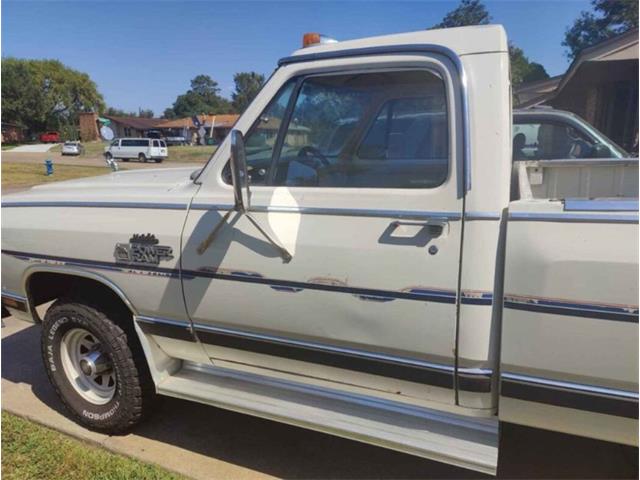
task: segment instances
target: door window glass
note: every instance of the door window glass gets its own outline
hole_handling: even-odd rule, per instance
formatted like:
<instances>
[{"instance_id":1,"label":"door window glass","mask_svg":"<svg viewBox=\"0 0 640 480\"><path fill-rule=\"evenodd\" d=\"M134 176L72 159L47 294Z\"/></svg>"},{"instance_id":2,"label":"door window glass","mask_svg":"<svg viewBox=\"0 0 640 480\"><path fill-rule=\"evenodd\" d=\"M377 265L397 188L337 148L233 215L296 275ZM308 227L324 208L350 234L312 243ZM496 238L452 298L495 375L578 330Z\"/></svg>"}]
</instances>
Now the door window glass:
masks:
<instances>
[{"instance_id":1,"label":"door window glass","mask_svg":"<svg viewBox=\"0 0 640 480\"><path fill-rule=\"evenodd\" d=\"M264 185L266 181L278 135L289 102L295 85L295 81L291 81L284 86L256 121L245 138L245 143L247 166L249 170L251 185ZM225 181L230 184L230 172L228 164L224 175Z\"/></svg>"},{"instance_id":2,"label":"door window glass","mask_svg":"<svg viewBox=\"0 0 640 480\"><path fill-rule=\"evenodd\" d=\"M274 180L274 185L365 188L432 188L444 183L448 172L449 141L445 86L440 76L427 71L399 71L311 77L304 80L295 103L278 160Z\"/></svg>"},{"instance_id":3,"label":"door window glass","mask_svg":"<svg viewBox=\"0 0 640 480\"><path fill-rule=\"evenodd\" d=\"M518 123L513 126L513 160L542 160L565 159L596 158L600 156L594 140L569 124L560 122L538 122L534 123Z\"/></svg>"}]
</instances>

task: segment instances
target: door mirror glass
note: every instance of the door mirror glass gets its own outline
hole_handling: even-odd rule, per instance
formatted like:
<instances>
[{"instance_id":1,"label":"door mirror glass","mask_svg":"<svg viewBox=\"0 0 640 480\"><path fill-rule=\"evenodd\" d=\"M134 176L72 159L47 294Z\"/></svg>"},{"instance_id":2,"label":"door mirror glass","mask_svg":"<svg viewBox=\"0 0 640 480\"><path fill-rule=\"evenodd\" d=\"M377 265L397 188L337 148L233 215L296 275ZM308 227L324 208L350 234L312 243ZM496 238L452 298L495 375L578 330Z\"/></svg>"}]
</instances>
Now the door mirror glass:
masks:
<instances>
[{"instance_id":1,"label":"door mirror glass","mask_svg":"<svg viewBox=\"0 0 640 480\"><path fill-rule=\"evenodd\" d=\"M231 130L231 154L230 161L233 189L234 187L235 209L243 213L249 210L250 206L249 183L249 179L246 160L246 155L243 134L238 130Z\"/></svg>"}]
</instances>

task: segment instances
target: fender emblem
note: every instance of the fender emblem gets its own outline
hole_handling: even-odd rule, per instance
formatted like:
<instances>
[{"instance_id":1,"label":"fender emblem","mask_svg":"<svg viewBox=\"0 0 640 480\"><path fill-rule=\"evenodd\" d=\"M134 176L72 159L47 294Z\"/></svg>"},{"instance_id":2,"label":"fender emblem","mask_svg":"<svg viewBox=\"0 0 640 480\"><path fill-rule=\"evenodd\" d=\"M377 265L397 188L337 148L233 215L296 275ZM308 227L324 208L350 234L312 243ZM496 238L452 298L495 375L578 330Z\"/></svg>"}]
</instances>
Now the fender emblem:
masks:
<instances>
[{"instance_id":1,"label":"fender emblem","mask_svg":"<svg viewBox=\"0 0 640 480\"><path fill-rule=\"evenodd\" d=\"M130 238L129 243L116 243L114 251L114 255L116 263L142 265L157 265L162 261L174 259L172 247L168 246L158 245L158 239L152 234L135 234Z\"/></svg>"}]
</instances>

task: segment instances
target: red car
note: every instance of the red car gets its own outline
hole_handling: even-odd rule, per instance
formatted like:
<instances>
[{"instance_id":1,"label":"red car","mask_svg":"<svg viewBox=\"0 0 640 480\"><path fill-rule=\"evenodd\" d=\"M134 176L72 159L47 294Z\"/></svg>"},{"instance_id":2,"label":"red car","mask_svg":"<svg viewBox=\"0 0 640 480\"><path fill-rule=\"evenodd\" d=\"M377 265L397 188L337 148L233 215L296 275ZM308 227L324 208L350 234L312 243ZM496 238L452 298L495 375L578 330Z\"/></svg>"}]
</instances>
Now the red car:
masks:
<instances>
[{"instance_id":1,"label":"red car","mask_svg":"<svg viewBox=\"0 0 640 480\"><path fill-rule=\"evenodd\" d=\"M46 132L41 134L39 137L40 142L45 143L56 143L60 142L60 135L58 132L54 131L49 131L51 132Z\"/></svg>"}]
</instances>

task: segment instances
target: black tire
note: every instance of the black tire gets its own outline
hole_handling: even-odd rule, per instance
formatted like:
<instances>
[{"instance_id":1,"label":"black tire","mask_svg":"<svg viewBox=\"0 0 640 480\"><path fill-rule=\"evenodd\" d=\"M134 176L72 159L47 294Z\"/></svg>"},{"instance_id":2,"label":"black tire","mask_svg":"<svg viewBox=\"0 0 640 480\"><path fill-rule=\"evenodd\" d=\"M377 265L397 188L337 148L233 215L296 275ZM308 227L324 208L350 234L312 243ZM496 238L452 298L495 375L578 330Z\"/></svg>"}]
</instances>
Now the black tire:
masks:
<instances>
[{"instance_id":1,"label":"black tire","mask_svg":"<svg viewBox=\"0 0 640 480\"><path fill-rule=\"evenodd\" d=\"M154 386L140 345L132 326L125 331L110 319L106 309L82 300L60 299L49 308L42 323L41 352L47 374L56 392L66 407L79 423L89 428L110 434L124 432L134 426L151 410L155 397ZM65 372L62 357L63 341L66 333L79 331L79 329L86 331L97 340L100 350L110 362L115 385L112 398L103 404L94 403L80 395Z\"/></svg>"},{"instance_id":2,"label":"black tire","mask_svg":"<svg viewBox=\"0 0 640 480\"><path fill-rule=\"evenodd\" d=\"M140 153L138 156L138 160L141 162L147 162L147 158L145 154L144 153Z\"/></svg>"},{"instance_id":3,"label":"black tire","mask_svg":"<svg viewBox=\"0 0 640 480\"><path fill-rule=\"evenodd\" d=\"M163 159L161 158L156 158L155 161L157 163L162 163Z\"/></svg>"}]
</instances>

